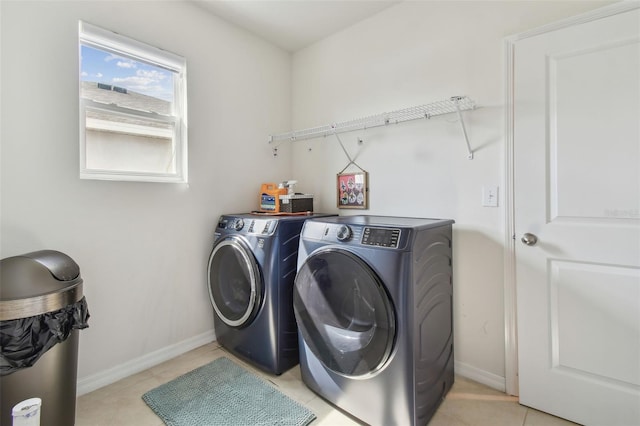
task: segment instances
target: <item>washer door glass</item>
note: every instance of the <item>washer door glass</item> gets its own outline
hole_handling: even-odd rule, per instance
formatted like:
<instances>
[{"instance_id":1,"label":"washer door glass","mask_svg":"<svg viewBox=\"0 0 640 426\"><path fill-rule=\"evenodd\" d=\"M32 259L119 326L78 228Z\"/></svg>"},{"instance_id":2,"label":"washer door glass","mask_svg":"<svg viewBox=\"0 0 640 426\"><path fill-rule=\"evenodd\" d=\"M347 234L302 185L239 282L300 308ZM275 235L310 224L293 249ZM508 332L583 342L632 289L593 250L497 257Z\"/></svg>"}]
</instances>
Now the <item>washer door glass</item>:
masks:
<instances>
[{"instance_id":1,"label":"washer door glass","mask_svg":"<svg viewBox=\"0 0 640 426\"><path fill-rule=\"evenodd\" d=\"M261 281L258 264L247 246L239 240L234 238L228 238L217 243L212 250L208 266L208 285L211 302L218 317L226 324L233 327L241 327L252 320L259 307L261 291Z\"/></svg>"},{"instance_id":2,"label":"washer door glass","mask_svg":"<svg viewBox=\"0 0 640 426\"><path fill-rule=\"evenodd\" d=\"M396 326L395 315L392 303L379 277L362 259L345 250L327 249L316 253L307 258L296 276L294 292L294 310L299 329L306 344L325 367L337 373L348 376L361 376L375 372L383 366L389 357L394 343Z\"/></svg>"}]
</instances>

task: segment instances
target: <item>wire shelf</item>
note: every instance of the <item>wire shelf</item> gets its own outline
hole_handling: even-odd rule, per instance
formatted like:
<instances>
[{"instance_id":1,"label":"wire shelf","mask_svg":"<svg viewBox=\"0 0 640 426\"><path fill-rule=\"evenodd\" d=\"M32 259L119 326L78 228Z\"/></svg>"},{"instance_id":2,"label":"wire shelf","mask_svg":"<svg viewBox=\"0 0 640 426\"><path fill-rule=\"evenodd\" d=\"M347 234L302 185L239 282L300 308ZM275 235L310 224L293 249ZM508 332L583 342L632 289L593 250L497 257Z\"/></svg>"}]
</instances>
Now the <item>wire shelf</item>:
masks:
<instances>
[{"instance_id":1,"label":"wire shelf","mask_svg":"<svg viewBox=\"0 0 640 426\"><path fill-rule=\"evenodd\" d=\"M475 109L476 106L474 101L465 96L454 96L447 100L439 101L424 105L407 108L386 113L378 114L342 122L310 128L272 135L269 137L269 142L288 140L294 141L310 139L329 136L335 134L400 123L412 120L428 118L435 116L446 114L455 113L466 110ZM463 128L466 138L466 131L463 124Z\"/></svg>"}]
</instances>

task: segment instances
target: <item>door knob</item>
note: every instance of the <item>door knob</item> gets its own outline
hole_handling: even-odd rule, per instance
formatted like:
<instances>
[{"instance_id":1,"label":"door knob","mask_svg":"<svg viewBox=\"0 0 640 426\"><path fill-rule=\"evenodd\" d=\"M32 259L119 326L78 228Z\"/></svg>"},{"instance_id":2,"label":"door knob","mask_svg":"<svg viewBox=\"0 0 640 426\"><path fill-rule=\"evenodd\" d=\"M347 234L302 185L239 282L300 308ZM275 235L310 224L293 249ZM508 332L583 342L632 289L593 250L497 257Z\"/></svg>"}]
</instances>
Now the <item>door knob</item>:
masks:
<instances>
[{"instance_id":1,"label":"door knob","mask_svg":"<svg viewBox=\"0 0 640 426\"><path fill-rule=\"evenodd\" d=\"M525 245L532 246L536 244L538 240L537 236L533 234L529 233L525 233L522 237L521 240Z\"/></svg>"}]
</instances>

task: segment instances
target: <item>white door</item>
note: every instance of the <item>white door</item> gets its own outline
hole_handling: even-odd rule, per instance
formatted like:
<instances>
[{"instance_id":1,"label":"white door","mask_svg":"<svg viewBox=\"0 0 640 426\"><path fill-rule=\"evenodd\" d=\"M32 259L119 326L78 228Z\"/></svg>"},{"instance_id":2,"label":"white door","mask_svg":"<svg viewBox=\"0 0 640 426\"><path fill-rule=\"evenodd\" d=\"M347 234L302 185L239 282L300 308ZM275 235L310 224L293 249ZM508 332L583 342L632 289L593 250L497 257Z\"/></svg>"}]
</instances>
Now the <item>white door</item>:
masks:
<instances>
[{"instance_id":1,"label":"white door","mask_svg":"<svg viewBox=\"0 0 640 426\"><path fill-rule=\"evenodd\" d=\"M514 43L513 57L514 131L514 185L516 277L520 400L522 404L586 425L640 425L640 9L636 9L525 38Z\"/></svg>"}]
</instances>

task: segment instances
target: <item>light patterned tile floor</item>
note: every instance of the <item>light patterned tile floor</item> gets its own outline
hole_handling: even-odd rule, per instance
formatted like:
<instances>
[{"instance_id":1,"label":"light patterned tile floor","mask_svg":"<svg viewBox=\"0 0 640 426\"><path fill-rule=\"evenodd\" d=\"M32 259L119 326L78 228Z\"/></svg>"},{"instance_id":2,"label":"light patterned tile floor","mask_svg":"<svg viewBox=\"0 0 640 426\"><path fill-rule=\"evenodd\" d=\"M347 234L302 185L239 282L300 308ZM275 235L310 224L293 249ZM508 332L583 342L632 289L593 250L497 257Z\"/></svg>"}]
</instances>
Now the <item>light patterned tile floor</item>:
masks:
<instances>
[{"instance_id":1,"label":"light patterned tile floor","mask_svg":"<svg viewBox=\"0 0 640 426\"><path fill-rule=\"evenodd\" d=\"M306 388L300 377L300 371L297 366L279 376L270 375L255 368L230 354L214 342L191 351L176 358L102 388L78 398L76 410L76 426L160 426L164 424L143 401L141 397L144 393L181 375L223 356L227 357L274 384L284 393L307 407L316 414L317 418L310 426L339 426L360 425L358 421L337 409ZM453 387L430 422L429 426L569 426L575 424L520 405L515 398L464 378L457 376Z\"/></svg>"}]
</instances>

